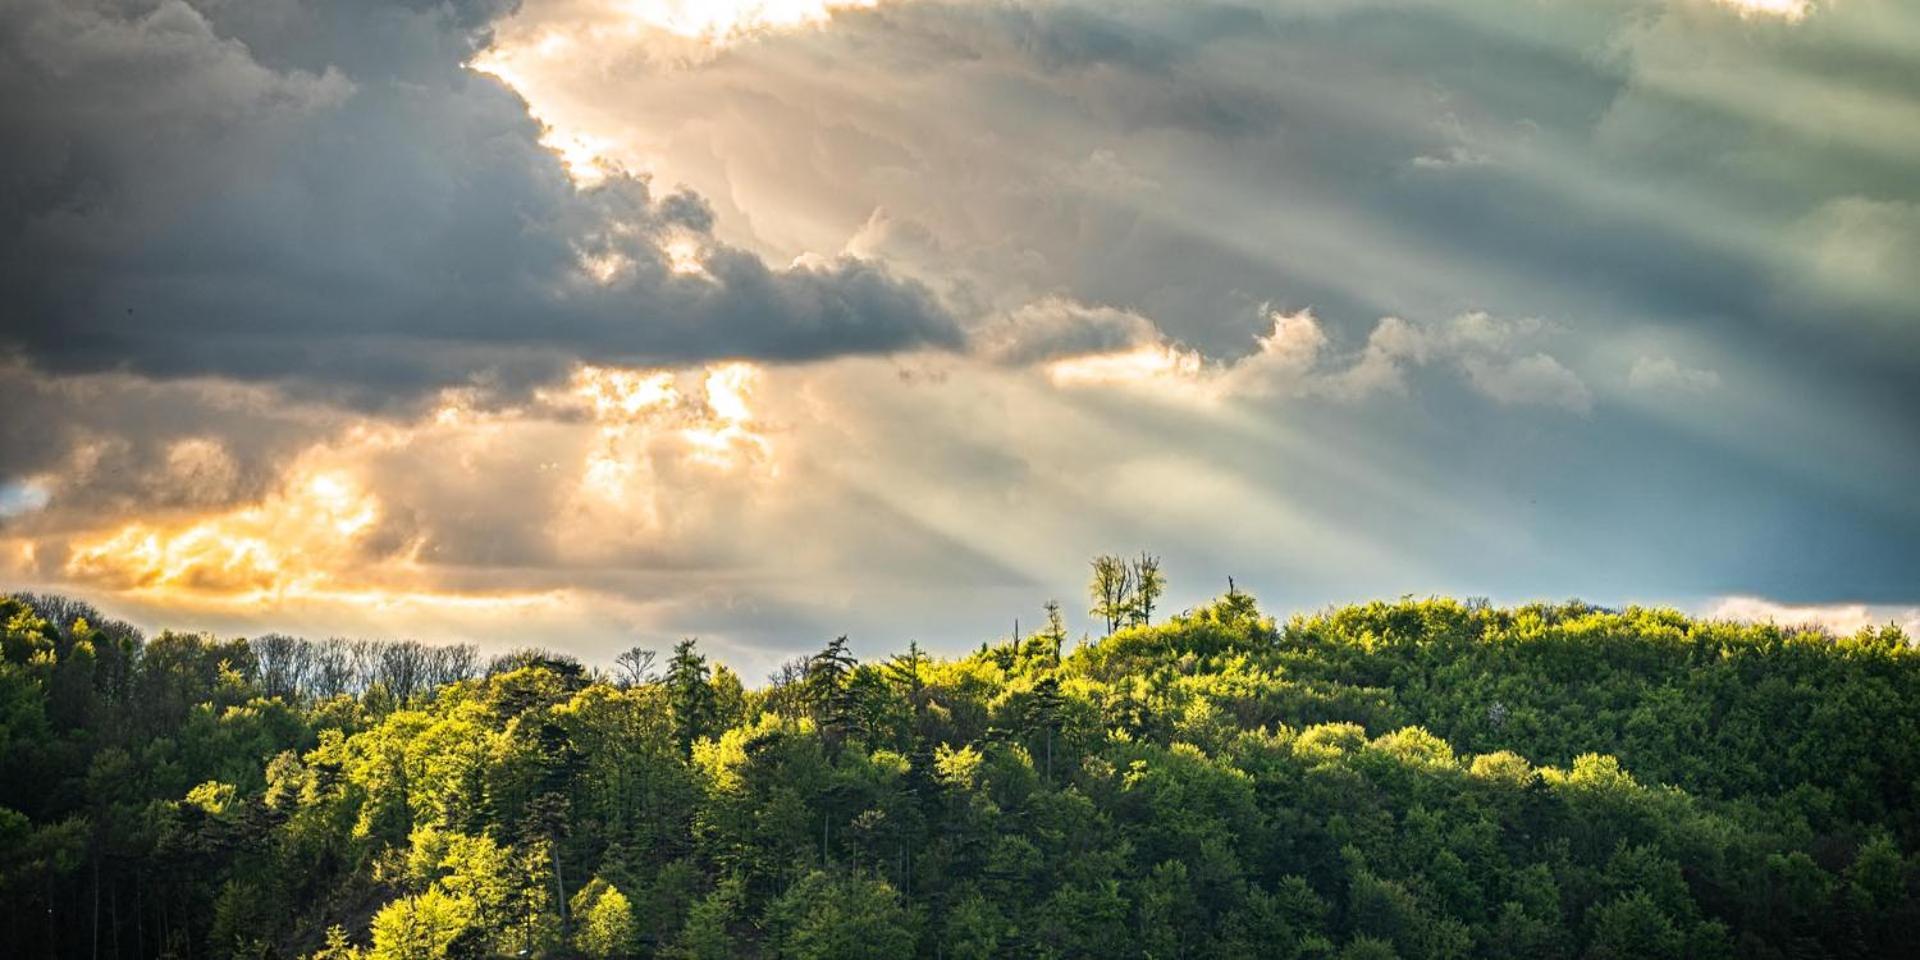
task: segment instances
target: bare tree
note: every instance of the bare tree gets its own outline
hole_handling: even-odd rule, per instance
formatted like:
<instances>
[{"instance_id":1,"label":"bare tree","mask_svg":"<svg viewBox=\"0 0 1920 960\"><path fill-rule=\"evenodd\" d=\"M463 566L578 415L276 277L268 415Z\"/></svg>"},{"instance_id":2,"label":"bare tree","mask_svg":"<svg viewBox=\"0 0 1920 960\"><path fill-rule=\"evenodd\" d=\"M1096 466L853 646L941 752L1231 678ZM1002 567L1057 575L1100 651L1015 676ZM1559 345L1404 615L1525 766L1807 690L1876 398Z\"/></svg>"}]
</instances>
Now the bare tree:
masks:
<instances>
[{"instance_id":1,"label":"bare tree","mask_svg":"<svg viewBox=\"0 0 1920 960\"><path fill-rule=\"evenodd\" d=\"M379 651L376 669L377 680L398 703L406 703L424 691L428 664L428 651L424 645L415 641L395 641L373 644Z\"/></svg>"},{"instance_id":2,"label":"bare tree","mask_svg":"<svg viewBox=\"0 0 1920 960\"><path fill-rule=\"evenodd\" d=\"M313 665L313 645L304 639L284 634L266 634L250 640L262 691L267 696L293 701L306 691L307 676Z\"/></svg>"},{"instance_id":3,"label":"bare tree","mask_svg":"<svg viewBox=\"0 0 1920 960\"><path fill-rule=\"evenodd\" d=\"M345 640L345 647L352 670L352 692L361 693L369 689L379 678L380 658L382 652L377 642L364 639Z\"/></svg>"},{"instance_id":4,"label":"bare tree","mask_svg":"<svg viewBox=\"0 0 1920 960\"><path fill-rule=\"evenodd\" d=\"M472 644L451 644L431 647L426 662L425 684L428 689L435 690L442 686L471 678L475 675L478 665L478 651Z\"/></svg>"},{"instance_id":5,"label":"bare tree","mask_svg":"<svg viewBox=\"0 0 1920 960\"><path fill-rule=\"evenodd\" d=\"M643 685L655 680L654 667L657 656L655 651L635 645L618 655L615 660L615 668L619 686L626 688Z\"/></svg>"},{"instance_id":6,"label":"bare tree","mask_svg":"<svg viewBox=\"0 0 1920 960\"><path fill-rule=\"evenodd\" d=\"M805 688L808 666L808 657L798 656L781 663L768 677L768 687L766 691L765 710L786 717L798 717L804 707Z\"/></svg>"},{"instance_id":7,"label":"bare tree","mask_svg":"<svg viewBox=\"0 0 1920 960\"><path fill-rule=\"evenodd\" d=\"M316 699L327 699L345 694L357 692L355 684L356 677L349 642L336 636L316 645L308 682L310 696Z\"/></svg>"}]
</instances>

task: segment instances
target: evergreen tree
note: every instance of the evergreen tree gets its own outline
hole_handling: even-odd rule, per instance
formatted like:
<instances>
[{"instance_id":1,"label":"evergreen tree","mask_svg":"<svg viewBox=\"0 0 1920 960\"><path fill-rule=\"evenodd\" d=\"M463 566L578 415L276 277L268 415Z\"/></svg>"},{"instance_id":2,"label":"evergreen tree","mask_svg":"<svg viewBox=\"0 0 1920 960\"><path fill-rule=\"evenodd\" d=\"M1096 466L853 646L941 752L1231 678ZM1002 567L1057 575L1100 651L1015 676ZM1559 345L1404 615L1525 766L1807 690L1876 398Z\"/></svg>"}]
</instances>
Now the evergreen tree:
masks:
<instances>
[{"instance_id":1,"label":"evergreen tree","mask_svg":"<svg viewBox=\"0 0 1920 960\"><path fill-rule=\"evenodd\" d=\"M683 756L691 756L693 744L711 733L716 710L716 695L710 684L710 671L706 658L697 652L695 639L687 638L676 644L664 680L673 722L674 738Z\"/></svg>"}]
</instances>

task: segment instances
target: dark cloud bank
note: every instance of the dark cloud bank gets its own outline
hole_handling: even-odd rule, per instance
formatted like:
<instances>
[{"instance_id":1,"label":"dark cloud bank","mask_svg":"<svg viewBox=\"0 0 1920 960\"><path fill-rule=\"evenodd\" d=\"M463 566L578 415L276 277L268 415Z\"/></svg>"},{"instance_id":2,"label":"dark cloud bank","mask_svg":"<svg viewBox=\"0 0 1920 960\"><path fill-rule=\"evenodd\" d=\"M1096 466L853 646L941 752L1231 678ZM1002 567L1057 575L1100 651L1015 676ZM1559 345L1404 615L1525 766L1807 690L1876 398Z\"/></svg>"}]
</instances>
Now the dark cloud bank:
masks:
<instances>
[{"instance_id":1,"label":"dark cloud bank","mask_svg":"<svg viewBox=\"0 0 1920 960\"><path fill-rule=\"evenodd\" d=\"M199 374L344 385L378 398L470 378L477 369L511 381L546 377L574 358L655 363L730 357L793 360L957 342L955 321L920 287L853 258L782 269L710 240L711 214L698 196L659 193L644 179L615 175L592 189L575 189L520 98L495 79L464 69L507 4L281 0L236 4L94 0L21 0L0 10L0 129L0 279L8 293L0 345L55 371L114 369L164 376ZM669 232L692 237L706 248L705 273L673 272L660 249ZM582 271L583 257L619 266L610 282L595 282Z\"/></svg>"}]
</instances>

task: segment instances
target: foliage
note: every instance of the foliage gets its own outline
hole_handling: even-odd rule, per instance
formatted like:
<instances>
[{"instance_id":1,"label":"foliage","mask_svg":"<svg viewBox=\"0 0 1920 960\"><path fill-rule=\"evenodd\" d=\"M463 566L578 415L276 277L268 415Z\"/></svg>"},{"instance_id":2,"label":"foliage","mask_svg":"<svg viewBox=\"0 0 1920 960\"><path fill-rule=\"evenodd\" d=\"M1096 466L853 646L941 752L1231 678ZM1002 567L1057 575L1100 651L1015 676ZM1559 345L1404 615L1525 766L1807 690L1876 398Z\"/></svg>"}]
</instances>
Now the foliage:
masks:
<instances>
[{"instance_id":1,"label":"foliage","mask_svg":"<svg viewBox=\"0 0 1920 960\"><path fill-rule=\"evenodd\" d=\"M1242 591L1153 624L1159 565L1104 557L1112 635L1066 654L1058 616L1032 636L945 661L920 650L862 664L841 637L759 690L683 641L659 671L645 650L627 653L611 680L566 657L526 649L491 662L423 647L165 634L150 641L79 603L45 597L0 599L0 891L14 920L0 931L0 955L393 958L478 956L1347 958L1872 957L1908 953L1920 911L1920 653L1893 628L1848 635L1695 620L1664 610L1607 611L1576 603L1503 609L1438 600L1364 604L1276 623Z\"/></svg>"}]
</instances>

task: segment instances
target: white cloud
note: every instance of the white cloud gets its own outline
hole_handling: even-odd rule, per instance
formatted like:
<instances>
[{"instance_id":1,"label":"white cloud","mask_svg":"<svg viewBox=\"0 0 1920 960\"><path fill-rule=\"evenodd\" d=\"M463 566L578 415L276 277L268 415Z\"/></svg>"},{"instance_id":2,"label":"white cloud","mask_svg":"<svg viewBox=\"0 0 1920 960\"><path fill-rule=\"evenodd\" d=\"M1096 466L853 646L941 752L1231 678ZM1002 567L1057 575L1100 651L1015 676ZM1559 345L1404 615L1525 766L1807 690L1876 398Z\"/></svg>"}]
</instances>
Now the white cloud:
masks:
<instances>
[{"instance_id":1,"label":"white cloud","mask_svg":"<svg viewBox=\"0 0 1920 960\"><path fill-rule=\"evenodd\" d=\"M1004 313L975 332L970 339L976 352L996 362L1021 365L1069 357L1128 352L1142 346L1158 343L1163 337L1152 320L1138 313L1102 306L1086 305L1061 297L1047 297Z\"/></svg>"},{"instance_id":2,"label":"white cloud","mask_svg":"<svg viewBox=\"0 0 1920 960\"><path fill-rule=\"evenodd\" d=\"M1731 596L1714 601L1705 609L1705 615L1711 618L1774 623L1784 626L1820 626L1844 636L1863 630L1893 624L1898 626L1912 639L1920 639L1920 607L1858 604L1791 605L1751 596Z\"/></svg>"},{"instance_id":3,"label":"white cloud","mask_svg":"<svg viewBox=\"0 0 1920 960\"><path fill-rule=\"evenodd\" d=\"M1805 251L1803 283L1817 296L1905 310L1920 299L1920 235L1920 203L1849 196L1828 201L1806 216L1792 232Z\"/></svg>"},{"instance_id":4,"label":"white cloud","mask_svg":"<svg viewBox=\"0 0 1920 960\"><path fill-rule=\"evenodd\" d=\"M1814 7L1812 0L1714 0L1721 5L1735 9L1742 17L1767 16L1792 21L1802 20Z\"/></svg>"},{"instance_id":5,"label":"white cloud","mask_svg":"<svg viewBox=\"0 0 1920 960\"><path fill-rule=\"evenodd\" d=\"M1525 356L1509 358L1470 356L1460 361L1474 389L1502 404L1553 406L1584 414L1592 409L1592 395L1580 378L1554 358L1543 353L1535 353Z\"/></svg>"},{"instance_id":6,"label":"white cloud","mask_svg":"<svg viewBox=\"0 0 1920 960\"><path fill-rule=\"evenodd\" d=\"M1722 384L1720 375L1715 370L1684 366L1668 355L1640 355L1633 363L1628 376L1628 385L1637 390L1674 392L1688 394L1701 394L1717 390Z\"/></svg>"},{"instance_id":7,"label":"white cloud","mask_svg":"<svg viewBox=\"0 0 1920 960\"><path fill-rule=\"evenodd\" d=\"M1135 314L1067 311L1056 301L1052 315L1078 317L1081 327L1097 316L1120 342L1107 350L1057 351L1045 369L1052 380L1063 386L1153 385L1171 399L1215 401L1232 397L1294 396L1354 402L1377 394L1404 394L1409 369L1444 363L1458 369L1473 390L1503 405L1556 407L1583 414L1592 409L1592 393L1574 372L1548 354L1523 349L1545 329L1537 319L1505 320L1474 311L1440 324L1416 324L1395 316L1380 319L1357 354L1329 356L1329 337L1311 309L1291 313L1266 307L1271 331L1255 338L1256 351L1231 361L1217 361L1167 339L1149 322Z\"/></svg>"}]
</instances>

